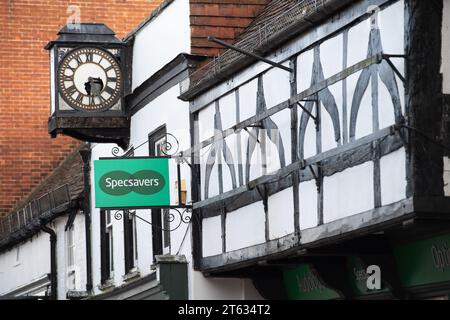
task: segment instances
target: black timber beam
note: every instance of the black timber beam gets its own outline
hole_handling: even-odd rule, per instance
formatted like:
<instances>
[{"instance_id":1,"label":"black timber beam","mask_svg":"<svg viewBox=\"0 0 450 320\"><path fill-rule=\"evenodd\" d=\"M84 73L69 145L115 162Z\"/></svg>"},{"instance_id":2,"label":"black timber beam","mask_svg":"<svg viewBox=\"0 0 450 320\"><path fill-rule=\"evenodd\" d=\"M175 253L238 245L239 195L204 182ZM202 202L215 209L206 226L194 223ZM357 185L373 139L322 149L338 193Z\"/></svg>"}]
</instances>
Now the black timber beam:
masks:
<instances>
[{"instance_id":1,"label":"black timber beam","mask_svg":"<svg viewBox=\"0 0 450 320\"><path fill-rule=\"evenodd\" d=\"M432 142L425 140L423 136L434 137L440 137L442 126L442 85L441 62L443 6L443 1L405 0L405 52L407 56L406 62L405 105L407 125L415 129L410 132L410 142L407 154L407 175L408 179L407 196L436 196L443 195L443 148Z\"/></svg>"}]
</instances>

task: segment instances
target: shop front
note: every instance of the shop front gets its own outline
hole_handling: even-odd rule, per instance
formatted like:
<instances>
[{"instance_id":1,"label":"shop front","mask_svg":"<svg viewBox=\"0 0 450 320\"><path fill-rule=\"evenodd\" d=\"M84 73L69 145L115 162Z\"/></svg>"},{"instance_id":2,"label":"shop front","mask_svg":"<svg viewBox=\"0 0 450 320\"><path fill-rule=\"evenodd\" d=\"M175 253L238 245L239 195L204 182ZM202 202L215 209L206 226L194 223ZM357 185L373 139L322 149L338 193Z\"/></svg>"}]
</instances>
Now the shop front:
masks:
<instances>
[{"instance_id":1,"label":"shop front","mask_svg":"<svg viewBox=\"0 0 450 320\"><path fill-rule=\"evenodd\" d=\"M450 233L407 242L393 244L393 251L394 263L405 298L410 299L428 299L447 300L450 295ZM330 300L343 298L340 293L324 283L313 264L306 263L283 268L283 281L289 299L298 300ZM386 281L383 277L383 270L376 265L368 266L357 256L346 256L347 281L350 285L353 299L393 299L390 281ZM336 277L340 277L341 273L336 273ZM379 279L379 286L376 285Z\"/></svg>"}]
</instances>

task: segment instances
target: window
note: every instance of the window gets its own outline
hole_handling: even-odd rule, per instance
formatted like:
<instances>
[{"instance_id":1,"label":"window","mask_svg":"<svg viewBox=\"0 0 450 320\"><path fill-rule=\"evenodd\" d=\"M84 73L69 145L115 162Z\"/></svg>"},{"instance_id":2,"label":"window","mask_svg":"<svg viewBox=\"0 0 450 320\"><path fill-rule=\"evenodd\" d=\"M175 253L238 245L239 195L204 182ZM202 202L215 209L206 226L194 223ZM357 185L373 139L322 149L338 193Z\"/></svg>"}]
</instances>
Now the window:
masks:
<instances>
[{"instance_id":1,"label":"window","mask_svg":"<svg viewBox=\"0 0 450 320\"><path fill-rule=\"evenodd\" d=\"M75 248L74 239L74 226L72 225L66 232L66 265L68 269L74 266L74 246Z\"/></svg>"},{"instance_id":2,"label":"window","mask_svg":"<svg viewBox=\"0 0 450 320\"><path fill-rule=\"evenodd\" d=\"M136 218L134 214L136 212L127 211L123 211L124 233L124 241L125 263L125 274L130 273L137 265L137 260L138 256L137 251L137 241L136 222Z\"/></svg>"},{"instance_id":3,"label":"window","mask_svg":"<svg viewBox=\"0 0 450 320\"><path fill-rule=\"evenodd\" d=\"M66 231L65 237L66 249L66 258L67 286L67 290L76 290L76 274L74 256L75 254L74 249L75 251L74 231L75 227L72 225Z\"/></svg>"},{"instance_id":4,"label":"window","mask_svg":"<svg viewBox=\"0 0 450 320\"><path fill-rule=\"evenodd\" d=\"M104 284L113 277L114 267L114 259L113 236L113 226L112 222L111 211L107 210L101 210L100 215L101 239L101 283Z\"/></svg>"},{"instance_id":5,"label":"window","mask_svg":"<svg viewBox=\"0 0 450 320\"><path fill-rule=\"evenodd\" d=\"M153 258L157 255L161 255L165 253L169 253L170 249L170 232L168 231L170 228L170 221L166 218L168 214L167 210L156 209L151 210L152 232L152 236ZM159 128L153 132L149 134L149 156L153 157L166 156L162 151L165 146L166 142L166 130L165 126Z\"/></svg>"}]
</instances>

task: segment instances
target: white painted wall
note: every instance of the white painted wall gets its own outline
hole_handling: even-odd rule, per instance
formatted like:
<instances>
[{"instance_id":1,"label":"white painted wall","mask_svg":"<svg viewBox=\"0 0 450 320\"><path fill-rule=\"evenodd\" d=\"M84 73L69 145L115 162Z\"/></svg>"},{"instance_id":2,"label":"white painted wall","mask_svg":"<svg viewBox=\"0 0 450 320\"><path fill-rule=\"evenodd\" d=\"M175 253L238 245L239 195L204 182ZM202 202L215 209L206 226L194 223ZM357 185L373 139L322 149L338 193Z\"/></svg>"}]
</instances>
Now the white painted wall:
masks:
<instances>
[{"instance_id":1,"label":"white painted wall","mask_svg":"<svg viewBox=\"0 0 450 320\"><path fill-rule=\"evenodd\" d=\"M381 194L382 205L387 205L402 200L406 198L406 188L407 184L406 177L406 156L405 149L403 148L381 158L380 162Z\"/></svg>"},{"instance_id":2,"label":"white painted wall","mask_svg":"<svg viewBox=\"0 0 450 320\"><path fill-rule=\"evenodd\" d=\"M0 296L26 285L30 284L50 273L50 236L46 233L40 232L29 240L18 245L11 250L0 253ZM67 254L65 226L69 215L64 215L51 222L48 226L54 230L57 236L56 249L57 277L57 296L59 300L65 300L68 289L67 283ZM74 221L74 264L76 283L75 291L86 291L86 261L84 215L78 214Z\"/></svg>"},{"instance_id":3,"label":"white painted wall","mask_svg":"<svg viewBox=\"0 0 450 320\"><path fill-rule=\"evenodd\" d=\"M4 295L21 287L31 283L45 276L50 273L50 240L48 234L41 232L33 237L28 241L21 244L11 249L11 250L0 253L0 295Z\"/></svg>"},{"instance_id":4,"label":"white painted wall","mask_svg":"<svg viewBox=\"0 0 450 320\"><path fill-rule=\"evenodd\" d=\"M444 0L443 18L442 37L443 42L442 43L442 62L443 84L443 93L450 94L450 0Z\"/></svg>"},{"instance_id":5,"label":"white painted wall","mask_svg":"<svg viewBox=\"0 0 450 320\"><path fill-rule=\"evenodd\" d=\"M135 39L133 55L133 81L132 90L136 88L180 53L190 53L190 24L189 15L190 9L188 0L175 0L152 21L137 33Z\"/></svg>"},{"instance_id":6,"label":"white painted wall","mask_svg":"<svg viewBox=\"0 0 450 320\"><path fill-rule=\"evenodd\" d=\"M260 244L265 242L265 216L262 202L257 202L232 212L227 213L226 226L226 247L227 251L232 251L255 245Z\"/></svg>"},{"instance_id":7,"label":"white painted wall","mask_svg":"<svg viewBox=\"0 0 450 320\"><path fill-rule=\"evenodd\" d=\"M293 191L292 187L284 190L273 195L268 198L268 208L269 228L269 232L270 240L280 238L294 232L294 218L293 195Z\"/></svg>"},{"instance_id":8,"label":"white painted wall","mask_svg":"<svg viewBox=\"0 0 450 320\"><path fill-rule=\"evenodd\" d=\"M339 219L369 210L374 208L373 164L373 162L366 162L366 163L347 169L342 172L337 173L329 177L324 177L324 223L330 222Z\"/></svg>"},{"instance_id":9,"label":"white painted wall","mask_svg":"<svg viewBox=\"0 0 450 320\"><path fill-rule=\"evenodd\" d=\"M202 238L203 248L203 257L207 257L217 255L222 253L222 233L221 220L221 216L215 216L217 217L207 218L202 220L203 228Z\"/></svg>"},{"instance_id":10,"label":"white painted wall","mask_svg":"<svg viewBox=\"0 0 450 320\"><path fill-rule=\"evenodd\" d=\"M302 230L315 227L318 225L318 204L317 200L318 198L318 193L316 183L314 179L310 181L300 183L299 188L299 198L300 206L299 204L300 216L300 229Z\"/></svg>"}]
</instances>

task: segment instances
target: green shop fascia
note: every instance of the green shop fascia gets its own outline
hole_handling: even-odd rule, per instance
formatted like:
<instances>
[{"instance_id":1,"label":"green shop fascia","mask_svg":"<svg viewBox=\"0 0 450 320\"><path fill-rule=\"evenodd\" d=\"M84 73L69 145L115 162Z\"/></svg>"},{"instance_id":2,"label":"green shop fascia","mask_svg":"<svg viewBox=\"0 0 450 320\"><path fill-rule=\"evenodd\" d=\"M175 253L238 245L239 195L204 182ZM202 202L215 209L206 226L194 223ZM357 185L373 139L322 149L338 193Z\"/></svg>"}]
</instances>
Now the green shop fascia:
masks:
<instances>
[{"instance_id":1,"label":"green shop fascia","mask_svg":"<svg viewBox=\"0 0 450 320\"><path fill-rule=\"evenodd\" d=\"M450 233L394 246L394 257L400 282L404 291L408 293L408 298L424 298L437 299L448 298L450 294ZM339 293L323 284L316 275L311 264L304 264L283 268L283 279L289 300L325 300L340 299ZM390 291L383 280L383 270L381 270L381 289L368 289L367 281L370 275L366 271L360 259L355 256L351 256L346 259L347 274L354 299L387 299L392 298Z\"/></svg>"}]
</instances>

